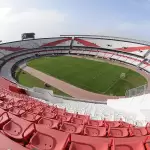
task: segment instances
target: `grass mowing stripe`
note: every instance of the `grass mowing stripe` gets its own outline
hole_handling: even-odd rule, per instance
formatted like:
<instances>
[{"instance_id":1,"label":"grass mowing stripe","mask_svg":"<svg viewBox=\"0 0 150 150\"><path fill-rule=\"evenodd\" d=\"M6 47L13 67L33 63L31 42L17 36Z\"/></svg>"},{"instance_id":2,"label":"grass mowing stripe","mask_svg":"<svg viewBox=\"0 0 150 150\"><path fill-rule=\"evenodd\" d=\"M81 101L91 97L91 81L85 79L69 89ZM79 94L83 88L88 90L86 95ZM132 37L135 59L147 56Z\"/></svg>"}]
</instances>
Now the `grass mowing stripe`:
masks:
<instances>
[{"instance_id":1,"label":"grass mowing stripe","mask_svg":"<svg viewBox=\"0 0 150 150\"><path fill-rule=\"evenodd\" d=\"M120 81L120 78L114 82L104 93L105 94L116 85L117 82Z\"/></svg>"}]
</instances>

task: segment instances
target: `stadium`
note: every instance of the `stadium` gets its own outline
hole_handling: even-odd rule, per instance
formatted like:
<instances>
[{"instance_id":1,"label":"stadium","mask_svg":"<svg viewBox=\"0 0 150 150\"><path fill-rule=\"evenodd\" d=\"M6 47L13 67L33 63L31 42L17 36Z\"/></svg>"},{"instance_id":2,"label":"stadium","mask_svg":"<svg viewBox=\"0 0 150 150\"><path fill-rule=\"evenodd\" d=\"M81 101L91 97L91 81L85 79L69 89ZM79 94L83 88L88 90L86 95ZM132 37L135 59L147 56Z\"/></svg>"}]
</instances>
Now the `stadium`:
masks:
<instances>
[{"instance_id":1,"label":"stadium","mask_svg":"<svg viewBox=\"0 0 150 150\"><path fill-rule=\"evenodd\" d=\"M146 150L150 149L149 140L150 128L149 124L150 118L149 100L150 96L149 92L150 88L150 42L124 38L92 35L63 35L57 37L34 39L34 33L26 34L21 35L23 40L0 44L0 107L0 124L1 130L0 139L5 142L2 148L9 149L28 150L26 149L37 150L115 150Z\"/></svg>"}]
</instances>

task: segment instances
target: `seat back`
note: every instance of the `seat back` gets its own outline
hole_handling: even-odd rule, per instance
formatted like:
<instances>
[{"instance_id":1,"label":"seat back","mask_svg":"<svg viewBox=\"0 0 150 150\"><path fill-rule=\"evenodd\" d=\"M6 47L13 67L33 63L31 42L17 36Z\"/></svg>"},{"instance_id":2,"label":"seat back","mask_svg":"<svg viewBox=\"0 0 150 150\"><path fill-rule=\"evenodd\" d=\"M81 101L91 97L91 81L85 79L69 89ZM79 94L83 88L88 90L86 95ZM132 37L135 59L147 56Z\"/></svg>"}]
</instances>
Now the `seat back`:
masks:
<instances>
[{"instance_id":1,"label":"seat back","mask_svg":"<svg viewBox=\"0 0 150 150\"><path fill-rule=\"evenodd\" d=\"M89 126L85 126L84 131L84 135L93 136L99 137L103 137L106 136L106 127L95 127Z\"/></svg>"},{"instance_id":2,"label":"seat back","mask_svg":"<svg viewBox=\"0 0 150 150\"><path fill-rule=\"evenodd\" d=\"M117 138L121 137L119 138L123 137L127 137L130 136L129 133L129 129L127 128L109 128L108 131L108 136L113 137L119 137Z\"/></svg>"},{"instance_id":3,"label":"seat back","mask_svg":"<svg viewBox=\"0 0 150 150\"><path fill-rule=\"evenodd\" d=\"M48 135L38 132L36 132L34 136L31 138L30 143L32 148L35 149L33 148L37 149L50 150L54 149L54 148L56 145L57 144L56 141L52 136Z\"/></svg>"}]
</instances>

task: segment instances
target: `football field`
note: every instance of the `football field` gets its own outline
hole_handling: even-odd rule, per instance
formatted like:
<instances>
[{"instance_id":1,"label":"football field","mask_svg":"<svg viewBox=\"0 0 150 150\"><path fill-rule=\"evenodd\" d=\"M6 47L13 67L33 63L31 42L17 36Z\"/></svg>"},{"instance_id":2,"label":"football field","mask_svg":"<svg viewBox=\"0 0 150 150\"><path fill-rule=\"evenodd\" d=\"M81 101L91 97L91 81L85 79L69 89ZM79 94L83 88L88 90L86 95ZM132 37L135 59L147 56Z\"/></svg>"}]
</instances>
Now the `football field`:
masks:
<instances>
[{"instance_id":1,"label":"football field","mask_svg":"<svg viewBox=\"0 0 150 150\"><path fill-rule=\"evenodd\" d=\"M106 62L102 62L90 60L82 58L78 58L65 56L59 56L55 57L44 57L40 58L30 61L27 65L40 71L64 81L73 85L91 92L104 94L109 95L123 96L125 93L127 89L129 89L134 88L147 83L146 79L138 73L129 69L123 67L110 64Z\"/></svg>"}]
</instances>

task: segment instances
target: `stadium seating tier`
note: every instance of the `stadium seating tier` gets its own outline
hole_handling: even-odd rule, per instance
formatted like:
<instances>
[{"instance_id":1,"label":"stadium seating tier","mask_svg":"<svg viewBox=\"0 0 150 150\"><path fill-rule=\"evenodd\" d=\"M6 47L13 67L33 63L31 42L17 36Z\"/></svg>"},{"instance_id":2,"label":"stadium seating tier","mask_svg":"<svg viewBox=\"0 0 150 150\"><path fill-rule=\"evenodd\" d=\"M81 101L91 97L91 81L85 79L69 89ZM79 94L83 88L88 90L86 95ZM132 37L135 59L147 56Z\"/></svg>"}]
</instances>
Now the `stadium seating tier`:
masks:
<instances>
[{"instance_id":1,"label":"stadium seating tier","mask_svg":"<svg viewBox=\"0 0 150 150\"><path fill-rule=\"evenodd\" d=\"M63 101L60 105L55 106L38 99L31 97L21 90L17 88L17 85L1 77L0 78L0 131L1 129L0 138L1 143L0 145L0 149L23 150L32 149L45 150L43 149L52 150L109 150L146 150L150 149L149 142L150 129L148 124L144 127L138 127L131 123L122 121L123 117L120 120L110 121L115 111L108 106L104 106L101 104L91 104L84 102L79 102L81 103L71 101L67 102ZM148 52L150 47L146 45L137 43L124 41L103 39L94 38L78 37L73 38L71 37L59 37L57 38L43 39L20 41L2 44L0 46L0 58L3 58L3 56L12 55L14 59L9 60L8 66L12 67L15 62L30 56L34 56L37 51L39 55L47 54L66 54L87 55L99 57L105 59L116 60L136 66L139 66L150 73L150 66L149 61L144 61L145 55L149 56ZM68 49L58 48L59 47L70 47ZM99 119L98 113L104 118ZM24 54L17 57L16 52L19 54ZM86 111L91 109L90 114ZM74 106L74 110L69 106ZM70 49L71 42L73 47ZM130 118L134 120L136 118Z\"/></svg>"}]
</instances>

